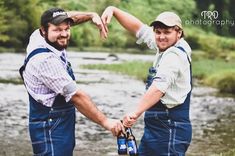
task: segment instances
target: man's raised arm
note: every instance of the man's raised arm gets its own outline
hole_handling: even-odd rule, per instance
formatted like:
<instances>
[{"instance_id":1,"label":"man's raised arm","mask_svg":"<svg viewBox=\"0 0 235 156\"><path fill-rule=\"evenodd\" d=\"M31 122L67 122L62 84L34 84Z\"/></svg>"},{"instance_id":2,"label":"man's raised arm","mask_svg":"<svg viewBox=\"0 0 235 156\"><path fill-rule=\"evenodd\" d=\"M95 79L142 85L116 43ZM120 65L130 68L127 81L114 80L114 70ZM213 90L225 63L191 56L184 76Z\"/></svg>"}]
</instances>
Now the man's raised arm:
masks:
<instances>
[{"instance_id":1,"label":"man's raised arm","mask_svg":"<svg viewBox=\"0 0 235 156\"><path fill-rule=\"evenodd\" d=\"M107 36L107 30L106 30L104 25L100 17L97 13L93 12L88 12L72 11L68 11L67 13L70 18L72 18L73 22L72 26L77 25L91 20L98 28L100 32L100 34L102 38L106 38Z\"/></svg>"},{"instance_id":2,"label":"man's raised arm","mask_svg":"<svg viewBox=\"0 0 235 156\"><path fill-rule=\"evenodd\" d=\"M101 17L102 21L103 21L105 26L110 23L112 16L114 16L121 25L126 29L131 32L131 33L136 34L137 32L143 24L139 19L132 15L120 9L113 6L108 6L104 11Z\"/></svg>"}]
</instances>

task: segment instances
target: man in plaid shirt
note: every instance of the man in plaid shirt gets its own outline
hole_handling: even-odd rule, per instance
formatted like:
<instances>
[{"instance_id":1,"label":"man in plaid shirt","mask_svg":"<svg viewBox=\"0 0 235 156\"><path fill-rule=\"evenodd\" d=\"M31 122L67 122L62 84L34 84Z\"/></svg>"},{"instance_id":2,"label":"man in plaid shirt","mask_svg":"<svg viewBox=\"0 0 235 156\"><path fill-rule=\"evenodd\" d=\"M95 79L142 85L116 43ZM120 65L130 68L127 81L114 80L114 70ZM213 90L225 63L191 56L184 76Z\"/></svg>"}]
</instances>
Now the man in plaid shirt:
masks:
<instances>
[{"instance_id":1,"label":"man in plaid shirt","mask_svg":"<svg viewBox=\"0 0 235 156\"><path fill-rule=\"evenodd\" d=\"M71 65L67 59L66 49L70 38L70 26L91 20L99 29L102 37L106 37L106 31L98 14L91 12L80 12L76 11L66 12L62 9L58 8L53 8L44 12L41 17L41 25L40 29L35 30L30 37L29 43L27 47L27 56L24 64L20 70L29 96L30 111L29 114L29 129L34 155L41 155L72 156L75 143L75 108L89 119L110 131L111 131L115 137L123 128L121 123L119 120L109 119L100 111L85 92L77 88Z\"/></svg>"}]
</instances>

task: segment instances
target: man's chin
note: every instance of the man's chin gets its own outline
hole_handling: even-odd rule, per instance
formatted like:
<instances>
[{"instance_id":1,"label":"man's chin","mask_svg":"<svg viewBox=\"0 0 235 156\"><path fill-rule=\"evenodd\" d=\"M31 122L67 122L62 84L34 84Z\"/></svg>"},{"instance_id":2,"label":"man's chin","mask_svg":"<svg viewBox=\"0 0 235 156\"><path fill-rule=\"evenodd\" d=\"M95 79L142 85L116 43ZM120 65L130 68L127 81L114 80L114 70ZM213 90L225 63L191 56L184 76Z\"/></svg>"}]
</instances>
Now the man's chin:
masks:
<instances>
[{"instance_id":1,"label":"man's chin","mask_svg":"<svg viewBox=\"0 0 235 156\"><path fill-rule=\"evenodd\" d=\"M61 49L59 50L66 49L68 46L68 42L66 41L64 42L57 42L56 45L57 49Z\"/></svg>"},{"instance_id":2,"label":"man's chin","mask_svg":"<svg viewBox=\"0 0 235 156\"><path fill-rule=\"evenodd\" d=\"M56 45L55 43L50 45L52 46L56 49L61 51L62 50L67 48L67 45L61 45L57 43Z\"/></svg>"},{"instance_id":3,"label":"man's chin","mask_svg":"<svg viewBox=\"0 0 235 156\"><path fill-rule=\"evenodd\" d=\"M161 52L166 50L168 48L164 47L159 47L159 49Z\"/></svg>"},{"instance_id":4,"label":"man's chin","mask_svg":"<svg viewBox=\"0 0 235 156\"><path fill-rule=\"evenodd\" d=\"M55 47L56 49L61 50L65 49L69 46L65 45L61 46L62 45Z\"/></svg>"},{"instance_id":5,"label":"man's chin","mask_svg":"<svg viewBox=\"0 0 235 156\"><path fill-rule=\"evenodd\" d=\"M68 44L58 44L57 46L65 49L66 47L67 49Z\"/></svg>"},{"instance_id":6,"label":"man's chin","mask_svg":"<svg viewBox=\"0 0 235 156\"><path fill-rule=\"evenodd\" d=\"M48 43L56 49L60 51L66 49L68 46L68 44L60 44L55 42L51 43L52 42Z\"/></svg>"}]
</instances>

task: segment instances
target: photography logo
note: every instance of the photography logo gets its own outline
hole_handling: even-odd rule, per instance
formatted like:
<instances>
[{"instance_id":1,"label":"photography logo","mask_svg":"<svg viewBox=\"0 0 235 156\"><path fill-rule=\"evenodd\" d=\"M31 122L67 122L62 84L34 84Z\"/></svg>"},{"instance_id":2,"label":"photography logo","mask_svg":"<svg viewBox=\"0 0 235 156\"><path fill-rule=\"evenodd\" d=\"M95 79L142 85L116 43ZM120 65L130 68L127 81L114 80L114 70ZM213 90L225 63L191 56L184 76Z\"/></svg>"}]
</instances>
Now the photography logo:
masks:
<instances>
[{"instance_id":1,"label":"photography logo","mask_svg":"<svg viewBox=\"0 0 235 156\"><path fill-rule=\"evenodd\" d=\"M203 11L202 10L201 15L203 18L204 19L214 20L218 18L219 14L218 11Z\"/></svg>"},{"instance_id":2,"label":"photography logo","mask_svg":"<svg viewBox=\"0 0 235 156\"><path fill-rule=\"evenodd\" d=\"M197 19L193 20L192 19L188 20L185 20L185 25L205 25L210 26L214 25L221 26L227 25L231 27L235 25L235 21L234 20L224 19L218 19L219 15L219 12L215 10L213 11L203 11L200 13L201 19Z\"/></svg>"}]
</instances>

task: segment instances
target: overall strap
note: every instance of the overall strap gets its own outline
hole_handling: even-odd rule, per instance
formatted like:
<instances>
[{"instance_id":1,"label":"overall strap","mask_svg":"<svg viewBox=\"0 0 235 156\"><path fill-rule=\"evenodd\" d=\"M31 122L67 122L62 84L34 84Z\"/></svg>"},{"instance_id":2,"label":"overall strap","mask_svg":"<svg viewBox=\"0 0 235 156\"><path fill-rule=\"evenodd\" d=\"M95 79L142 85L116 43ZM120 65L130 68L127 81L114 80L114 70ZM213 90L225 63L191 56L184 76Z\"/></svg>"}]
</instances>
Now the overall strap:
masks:
<instances>
[{"instance_id":1,"label":"overall strap","mask_svg":"<svg viewBox=\"0 0 235 156\"><path fill-rule=\"evenodd\" d=\"M190 64L191 67L191 62L186 52L183 47L179 46L174 46L177 48L186 53L187 58Z\"/></svg>"},{"instance_id":2,"label":"overall strap","mask_svg":"<svg viewBox=\"0 0 235 156\"><path fill-rule=\"evenodd\" d=\"M34 50L33 50L28 56L25 60L24 64L26 67L26 65L31 58L37 54L42 53L49 52L51 51L47 48L38 48Z\"/></svg>"},{"instance_id":3,"label":"overall strap","mask_svg":"<svg viewBox=\"0 0 235 156\"><path fill-rule=\"evenodd\" d=\"M19 72L22 79L23 80L24 80L23 77L23 71L24 71L27 64L30 59L37 54L42 53L49 52L51 51L47 48L38 48L34 50L28 55L28 56L25 60L23 65L20 67Z\"/></svg>"},{"instance_id":4,"label":"overall strap","mask_svg":"<svg viewBox=\"0 0 235 156\"><path fill-rule=\"evenodd\" d=\"M179 46L177 46L175 47L183 51L184 52L186 52L183 47Z\"/></svg>"},{"instance_id":5,"label":"overall strap","mask_svg":"<svg viewBox=\"0 0 235 156\"><path fill-rule=\"evenodd\" d=\"M174 46L177 48L186 53L187 58L190 65L190 79L191 89L192 87L192 67L191 62L188 55L187 54L183 47L179 46Z\"/></svg>"}]
</instances>

